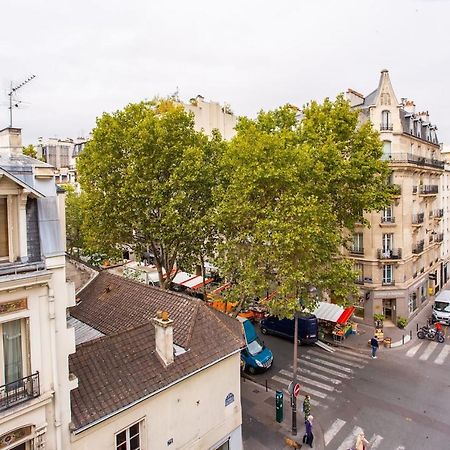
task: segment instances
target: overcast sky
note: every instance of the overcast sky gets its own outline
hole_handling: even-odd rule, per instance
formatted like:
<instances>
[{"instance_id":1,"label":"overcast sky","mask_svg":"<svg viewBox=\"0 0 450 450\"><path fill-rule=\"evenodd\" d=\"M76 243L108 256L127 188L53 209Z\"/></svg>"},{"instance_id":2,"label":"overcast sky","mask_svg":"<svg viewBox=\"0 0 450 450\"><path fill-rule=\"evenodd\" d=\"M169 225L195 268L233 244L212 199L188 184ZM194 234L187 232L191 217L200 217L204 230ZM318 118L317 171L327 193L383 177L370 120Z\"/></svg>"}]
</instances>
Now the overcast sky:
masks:
<instances>
[{"instance_id":1,"label":"overcast sky","mask_svg":"<svg viewBox=\"0 0 450 450\"><path fill-rule=\"evenodd\" d=\"M288 102L301 106L309 100L335 96L350 87L364 94L376 89L381 69L388 68L398 98L407 97L414 99L419 110L429 110L432 122L437 123L440 141L450 142L450 1L446 0L234 0L223 1L119 0L35 1L15 0L2 3L0 29L0 129L9 125L7 92L11 81L19 83L34 73L37 77L20 90L18 97L23 103L14 112L13 125L23 129L24 144L35 143L38 137L76 137L88 134L100 114L121 108L128 103L171 94L178 88L183 101L201 93L206 99L229 103L236 114L254 116L259 109L270 109Z\"/></svg>"}]
</instances>

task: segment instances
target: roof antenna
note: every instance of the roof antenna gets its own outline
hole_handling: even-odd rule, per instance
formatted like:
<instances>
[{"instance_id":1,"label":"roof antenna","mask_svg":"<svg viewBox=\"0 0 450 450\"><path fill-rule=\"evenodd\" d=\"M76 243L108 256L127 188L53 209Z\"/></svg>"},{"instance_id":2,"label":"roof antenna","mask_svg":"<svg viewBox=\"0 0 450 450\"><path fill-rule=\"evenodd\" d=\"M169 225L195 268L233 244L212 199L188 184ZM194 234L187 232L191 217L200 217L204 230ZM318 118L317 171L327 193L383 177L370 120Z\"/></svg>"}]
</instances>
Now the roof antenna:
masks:
<instances>
[{"instance_id":1,"label":"roof antenna","mask_svg":"<svg viewBox=\"0 0 450 450\"><path fill-rule=\"evenodd\" d=\"M15 92L35 78L35 75L32 75L24 81L18 85L13 87L12 81L10 87L11 89L9 93L8 92L9 100L10 121L10 123L9 127L12 128L12 118L13 106L18 108L18 103L14 103L14 106L13 103L13 95Z\"/></svg>"}]
</instances>

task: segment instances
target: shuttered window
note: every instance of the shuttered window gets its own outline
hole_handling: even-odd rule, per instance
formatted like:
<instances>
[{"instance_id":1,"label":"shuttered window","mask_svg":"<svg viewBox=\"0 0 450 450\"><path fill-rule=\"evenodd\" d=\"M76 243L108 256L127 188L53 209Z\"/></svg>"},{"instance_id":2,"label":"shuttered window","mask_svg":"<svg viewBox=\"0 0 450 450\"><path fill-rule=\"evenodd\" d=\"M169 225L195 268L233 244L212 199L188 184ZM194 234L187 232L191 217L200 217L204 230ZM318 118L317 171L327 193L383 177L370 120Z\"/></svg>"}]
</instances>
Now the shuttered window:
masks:
<instances>
[{"instance_id":1,"label":"shuttered window","mask_svg":"<svg viewBox=\"0 0 450 450\"><path fill-rule=\"evenodd\" d=\"M8 228L7 200L7 198L0 198L0 259L9 257L9 249Z\"/></svg>"}]
</instances>

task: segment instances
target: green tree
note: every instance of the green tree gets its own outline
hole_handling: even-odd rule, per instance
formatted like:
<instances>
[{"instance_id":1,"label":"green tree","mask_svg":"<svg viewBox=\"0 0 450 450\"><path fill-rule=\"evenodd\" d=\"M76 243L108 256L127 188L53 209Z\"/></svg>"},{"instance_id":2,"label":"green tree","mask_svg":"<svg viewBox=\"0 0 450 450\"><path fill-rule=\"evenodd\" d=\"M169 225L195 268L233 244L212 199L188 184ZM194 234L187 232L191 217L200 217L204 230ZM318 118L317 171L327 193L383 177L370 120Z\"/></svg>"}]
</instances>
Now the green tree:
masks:
<instances>
[{"instance_id":1,"label":"green tree","mask_svg":"<svg viewBox=\"0 0 450 450\"><path fill-rule=\"evenodd\" d=\"M66 233L67 249L69 254L79 256L81 251L85 250L85 245L82 230L83 219L84 215L83 200L83 194L76 193L74 187L70 185L65 185L66 197L65 201L66 211Z\"/></svg>"},{"instance_id":2,"label":"green tree","mask_svg":"<svg viewBox=\"0 0 450 450\"><path fill-rule=\"evenodd\" d=\"M85 219L83 227L86 240L90 248L105 252L123 244L131 246L135 252L151 251L154 255L161 286L169 289L177 267L192 267L214 238L214 228L211 224L209 212L213 205L212 191L217 179L215 167L217 158L223 147L223 143L218 133L211 138L194 130L193 116L185 112L183 108L170 100L155 100L130 105L112 114L105 114L98 119L92 138L79 158L78 164L80 184L85 195Z\"/></svg>"},{"instance_id":3,"label":"green tree","mask_svg":"<svg viewBox=\"0 0 450 450\"><path fill-rule=\"evenodd\" d=\"M305 307L311 306L317 295L317 290L326 291L338 301L344 301L356 292L351 261L342 256L342 247L347 244L349 232L361 218L363 212L381 208L389 203L390 192L386 182L389 167L380 160L382 153L381 141L369 123L359 125L357 112L352 111L342 96L333 101L325 100L323 104L312 103L304 109L302 121L296 120L296 112L288 105L271 112L261 112L255 120L244 118L239 121L236 135L221 159L223 184L216 192L218 202L217 215L223 240L220 249L219 265L233 285L228 294L242 305L249 299L263 296L267 292L275 289L277 293L270 302L271 311L280 316L291 316L298 308L298 298L302 299Z\"/></svg>"},{"instance_id":4,"label":"green tree","mask_svg":"<svg viewBox=\"0 0 450 450\"><path fill-rule=\"evenodd\" d=\"M36 150L32 144L29 145L23 148L23 154L30 157L37 159L38 159L37 151Z\"/></svg>"}]
</instances>

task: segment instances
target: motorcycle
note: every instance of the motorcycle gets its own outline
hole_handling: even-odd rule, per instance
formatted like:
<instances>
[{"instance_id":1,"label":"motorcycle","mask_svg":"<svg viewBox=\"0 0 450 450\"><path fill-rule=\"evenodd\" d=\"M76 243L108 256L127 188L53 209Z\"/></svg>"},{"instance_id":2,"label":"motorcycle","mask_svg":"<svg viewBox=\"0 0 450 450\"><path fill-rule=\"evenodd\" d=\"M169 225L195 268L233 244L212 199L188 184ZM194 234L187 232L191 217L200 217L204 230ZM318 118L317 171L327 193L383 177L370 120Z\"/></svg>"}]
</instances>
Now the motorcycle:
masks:
<instances>
[{"instance_id":1,"label":"motorcycle","mask_svg":"<svg viewBox=\"0 0 450 450\"><path fill-rule=\"evenodd\" d=\"M431 327L427 325L428 326L423 326L417 333L417 337L420 339L424 339L426 338L430 340L435 340L440 343L444 343L445 342L445 338L442 332L438 330L437 331L435 327Z\"/></svg>"}]
</instances>

